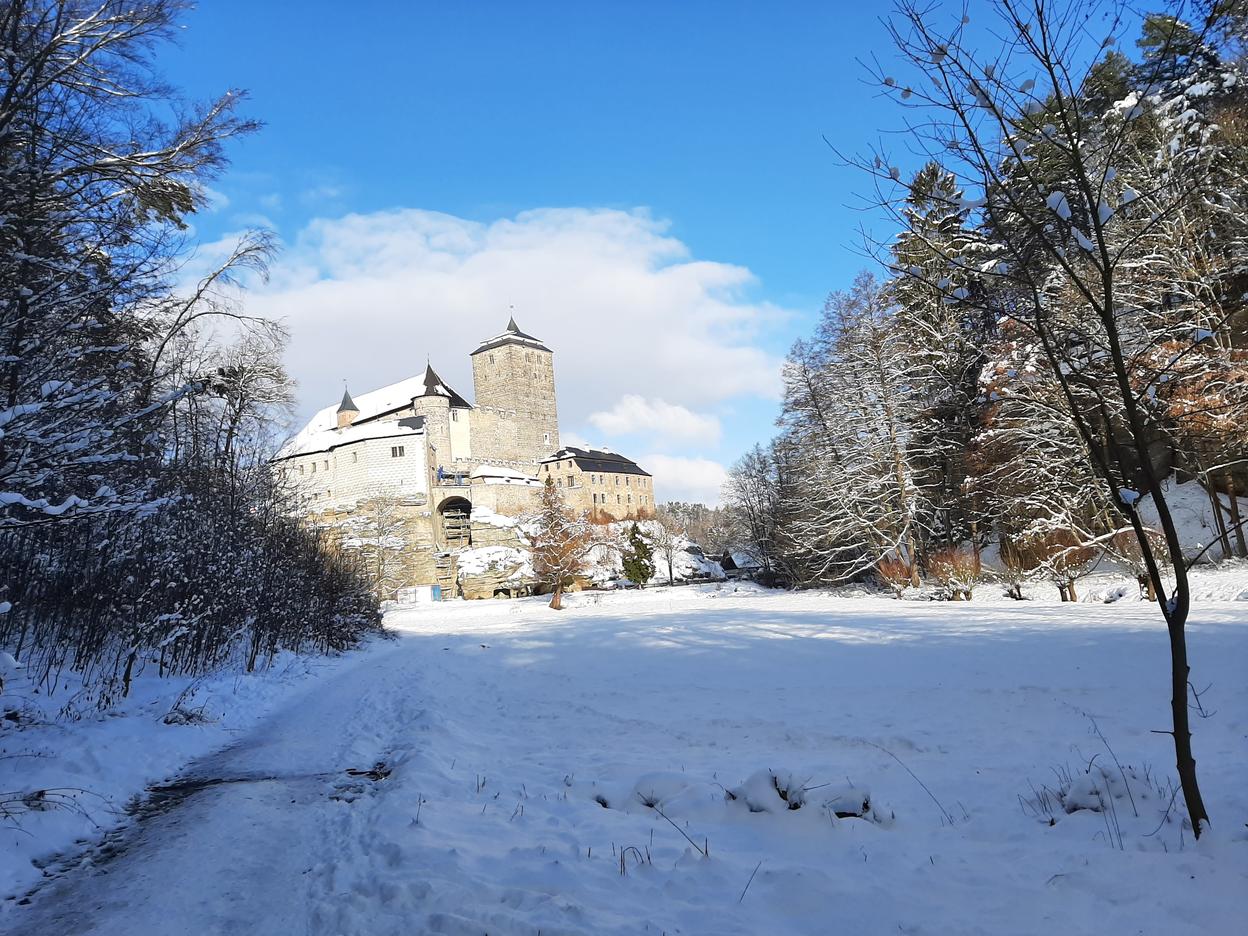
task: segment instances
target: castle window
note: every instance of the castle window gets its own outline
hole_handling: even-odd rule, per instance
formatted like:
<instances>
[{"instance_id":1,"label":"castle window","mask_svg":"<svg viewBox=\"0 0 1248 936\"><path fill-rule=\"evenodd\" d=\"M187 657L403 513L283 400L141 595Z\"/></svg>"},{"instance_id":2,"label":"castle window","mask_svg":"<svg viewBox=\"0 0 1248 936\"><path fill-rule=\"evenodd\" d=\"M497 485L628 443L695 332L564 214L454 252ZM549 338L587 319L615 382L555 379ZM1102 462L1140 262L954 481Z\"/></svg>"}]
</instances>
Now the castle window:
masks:
<instances>
[{"instance_id":1,"label":"castle window","mask_svg":"<svg viewBox=\"0 0 1248 936\"><path fill-rule=\"evenodd\" d=\"M459 411L455 409L451 409L451 417L452 421L458 421Z\"/></svg>"},{"instance_id":2,"label":"castle window","mask_svg":"<svg viewBox=\"0 0 1248 936\"><path fill-rule=\"evenodd\" d=\"M631 486L631 479L629 478L625 478L625 485L627 486Z\"/></svg>"},{"instance_id":3,"label":"castle window","mask_svg":"<svg viewBox=\"0 0 1248 936\"><path fill-rule=\"evenodd\" d=\"M548 432L543 434L543 439L545 444L550 444L550 435Z\"/></svg>"},{"instance_id":4,"label":"castle window","mask_svg":"<svg viewBox=\"0 0 1248 936\"><path fill-rule=\"evenodd\" d=\"M391 458L405 457L405 446L391 446Z\"/></svg>"},{"instance_id":5,"label":"castle window","mask_svg":"<svg viewBox=\"0 0 1248 936\"><path fill-rule=\"evenodd\" d=\"M615 478L615 483L617 487L620 485L620 477L617 475Z\"/></svg>"},{"instance_id":6,"label":"castle window","mask_svg":"<svg viewBox=\"0 0 1248 936\"><path fill-rule=\"evenodd\" d=\"M628 498L628 502L631 506L632 500L632 496L633 495L629 494L627 500Z\"/></svg>"},{"instance_id":7,"label":"castle window","mask_svg":"<svg viewBox=\"0 0 1248 936\"><path fill-rule=\"evenodd\" d=\"M303 464L298 466L299 474L301 475L305 474L304 473L304 468Z\"/></svg>"},{"instance_id":8,"label":"castle window","mask_svg":"<svg viewBox=\"0 0 1248 936\"><path fill-rule=\"evenodd\" d=\"M358 461L358 452L352 452L352 463L357 463Z\"/></svg>"},{"instance_id":9,"label":"castle window","mask_svg":"<svg viewBox=\"0 0 1248 936\"><path fill-rule=\"evenodd\" d=\"M617 504L623 503L622 502L621 495L617 494Z\"/></svg>"},{"instance_id":10,"label":"castle window","mask_svg":"<svg viewBox=\"0 0 1248 936\"><path fill-rule=\"evenodd\" d=\"M315 461L314 460L311 464L311 474L315 474L317 469L317 465Z\"/></svg>"},{"instance_id":11,"label":"castle window","mask_svg":"<svg viewBox=\"0 0 1248 936\"><path fill-rule=\"evenodd\" d=\"M329 469L329 461L330 460L326 459L323 464L323 469L326 471L330 470Z\"/></svg>"},{"instance_id":12,"label":"castle window","mask_svg":"<svg viewBox=\"0 0 1248 936\"><path fill-rule=\"evenodd\" d=\"M562 488L563 486L563 480L561 477L556 479L558 488Z\"/></svg>"}]
</instances>

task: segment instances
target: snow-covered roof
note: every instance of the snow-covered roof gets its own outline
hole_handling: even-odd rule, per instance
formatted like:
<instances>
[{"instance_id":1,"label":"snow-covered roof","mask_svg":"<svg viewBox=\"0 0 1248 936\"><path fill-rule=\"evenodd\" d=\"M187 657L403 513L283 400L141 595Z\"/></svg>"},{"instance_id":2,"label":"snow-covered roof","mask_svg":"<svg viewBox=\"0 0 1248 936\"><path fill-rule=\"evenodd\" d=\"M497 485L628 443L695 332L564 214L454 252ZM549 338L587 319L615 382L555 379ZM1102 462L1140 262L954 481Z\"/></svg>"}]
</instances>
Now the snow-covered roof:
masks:
<instances>
[{"instance_id":1,"label":"snow-covered roof","mask_svg":"<svg viewBox=\"0 0 1248 936\"><path fill-rule=\"evenodd\" d=\"M482 464L472 471L470 478L482 480L486 483L501 483L540 486L541 482L537 478L514 469L496 465Z\"/></svg>"},{"instance_id":2,"label":"snow-covered roof","mask_svg":"<svg viewBox=\"0 0 1248 936\"><path fill-rule=\"evenodd\" d=\"M360 422L379 415L399 409L424 393L424 375L408 378L393 384L354 397L353 402L359 414L355 421ZM331 405L318 411L294 439L298 439L306 433L314 433L336 428L338 407Z\"/></svg>"},{"instance_id":3,"label":"snow-covered roof","mask_svg":"<svg viewBox=\"0 0 1248 936\"><path fill-rule=\"evenodd\" d=\"M489 464L481 464L471 472L470 478L503 477L507 477L519 480L538 480L532 476L508 467Z\"/></svg>"},{"instance_id":4,"label":"snow-covered roof","mask_svg":"<svg viewBox=\"0 0 1248 936\"><path fill-rule=\"evenodd\" d=\"M431 366L428 364L423 379L424 392L420 396L444 396L448 398L450 406L460 408L472 408L470 404L460 395L446 385L444 381L434 372Z\"/></svg>"},{"instance_id":5,"label":"snow-covered roof","mask_svg":"<svg viewBox=\"0 0 1248 936\"><path fill-rule=\"evenodd\" d=\"M295 454L323 451L366 438L380 438L389 435L411 434L412 428L397 429L394 422L385 423L380 430L374 428L363 433L356 432L343 436L346 431L337 429L339 413L355 410L357 415L349 428L358 431L366 424L407 408L417 398L434 395L447 397L451 406L459 408L471 408L471 404L444 383L428 365L424 373L354 397L344 390L343 401L337 406L328 406L317 412L301 431L286 443L276 457L285 458Z\"/></svg>"},{"instance_id":6,"label":"snow-covered roof","mask_svg":"<svg viewBox=\"0 0 1248 936\"><path fill-rule=\"evenodd\" d=\"M513 316L509 320L506 330L499 335L485 340L470 354L474 355L509 344L517 344L548 352L552 351L538 339L521 331L518 327Z\"/></svg>"},{"instance_id":7,"label":"snow-covered roof","mask_svg":"<svg viewBox=\"0 0 1248 936\"><path fill-rule=\"evenodd\" d=\"M312 423L284 445L275 457L279 460L297 456L330 451L339 447L371 439L402 437L424 434L423 417L408 417L395 421L375 421L361 425L357 423L344 428L312 429Z\"/></svg>"}]
</instances>

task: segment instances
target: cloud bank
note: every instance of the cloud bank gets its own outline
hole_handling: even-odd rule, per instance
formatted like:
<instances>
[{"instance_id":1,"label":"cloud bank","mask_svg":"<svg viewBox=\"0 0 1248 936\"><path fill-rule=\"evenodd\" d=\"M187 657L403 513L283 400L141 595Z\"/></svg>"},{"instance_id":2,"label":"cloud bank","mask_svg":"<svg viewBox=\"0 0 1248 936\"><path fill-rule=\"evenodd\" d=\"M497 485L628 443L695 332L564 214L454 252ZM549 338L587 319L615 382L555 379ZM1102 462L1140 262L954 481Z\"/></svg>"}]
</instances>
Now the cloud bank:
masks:
<instances>
[{"instance_id":1,"label":"cloud bank","mask_svg":"<svg viewBox=\"0 0 1248 936\"><path fill-rule=\"evenodd\" d=\"M779 358L757 346L760 336L788 317L784 309L749 298L756 280L744 266L694 259L686 245L669 235L669 225L644 211L569 208L536 210L483 223L416 208L311 220L290 242L274 266L269 282L247 293L247 311L285 320L292 335L286 364L298 383L302 417L339 398L344 379L353 391L365 391L417 373L428 359L450 385L471 398L470 351L483 339L500 333L512 313L522 329L541 338L555 351L561 426L574 436L605 435L607 443L633 456L653 448L687 460L679 464L649 457L661 498L676 498L695 463L701 491L709 489L717 462L701 457L720 440L720 423L712 410L735 398L775 398L779 391Z\"/></svg>"}]
</instances>

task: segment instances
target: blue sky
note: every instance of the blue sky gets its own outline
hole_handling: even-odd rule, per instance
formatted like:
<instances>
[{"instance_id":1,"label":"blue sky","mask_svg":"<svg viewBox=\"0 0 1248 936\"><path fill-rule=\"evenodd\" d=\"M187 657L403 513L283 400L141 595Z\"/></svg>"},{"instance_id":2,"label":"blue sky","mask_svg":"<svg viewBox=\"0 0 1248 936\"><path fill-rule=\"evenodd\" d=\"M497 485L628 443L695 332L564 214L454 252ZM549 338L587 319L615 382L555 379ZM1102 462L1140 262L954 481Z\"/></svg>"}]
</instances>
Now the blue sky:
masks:
<instances>
[{"instance_id":1,"label":"blue sky","mask_svg":"<svg viewBox=\"0 0 1248 936\"><path fill-rule=\"evenodd\" d=\"M764 374L810 325L827 291L844 286L865 261L856 251L858 225L871 219L852 206L863 179L838 164L821 137L861 150L888 121L855 58L886 51L887 41L873 4L799 3L304 2L297 17L287 4L213 0L188 16L178 47L161 52L163 74L195 99L235 86L250 92L246 112L266 122L264 131L236 147L214 211L197 220L197 233L209 243L257 222L273 226L286 246L269 287L249 301L260 311L283 316L292 334L290 368L300 383L301 417L340 395L343 379L360 392L409 375L430 358L448 381L470 393L467 356L472 343L500 330L513 303L519 323L555 346L563 428L571 436L658 461L672 496L713 496L714 471L772 432L776 384ZM618 343L612 335L635 326L645 341ZM593 272L559 278L560 262ZM711 338L677 334L691 322Z\"/></svg>"}]
</instances>

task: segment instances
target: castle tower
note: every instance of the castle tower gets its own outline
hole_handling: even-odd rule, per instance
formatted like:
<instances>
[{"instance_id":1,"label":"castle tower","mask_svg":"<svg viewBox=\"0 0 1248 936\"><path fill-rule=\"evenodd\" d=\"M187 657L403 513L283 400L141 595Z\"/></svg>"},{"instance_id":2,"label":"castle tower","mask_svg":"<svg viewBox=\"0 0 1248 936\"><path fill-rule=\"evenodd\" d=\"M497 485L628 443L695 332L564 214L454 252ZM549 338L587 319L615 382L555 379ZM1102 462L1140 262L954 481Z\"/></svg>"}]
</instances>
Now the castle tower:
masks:
<instances>
[{"instance_id":1,"label":"castle tower","mask_svg":"<svg viewBox=\"0 0 1248 936\"><path fill-rule=\"evenodd\" d=\"M471 355L477 412L473 424L473 458L531 467L560 449L552 351L538 339L521 331L512 316L504 333L484 341ZM496 425L495 415L507 417Z\"/></svg>"},{"instance_id":2,"label":"castle tower","mask_svg":"<svg viewBox=\"0 0 1248 936\"><path fill-rule=\"evenodd\" d=\"M350 396L348 391L344 387L344 392L342 400L336 413L337 419L337 428L341 429L351 425L359 414L359 409Z\"/></svg>"},{"instance_id":3,"label":"castle tower","mask_svg":"<svg viewBox=\"0 0 1248 936\"><path fill-rule=\"evenodd\" d=\"M425 437L430 450L429 455L430 470L435 472L438 466L451 471L455 460L451 431L452 409L467 410L471 407L460 395L446 385L428 364L424 377L424 392L412 400L412 411L424 420Z\"/></svg>"}]
</instances>

